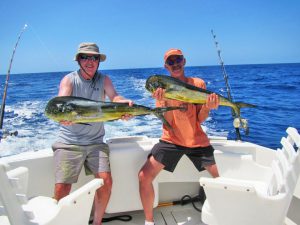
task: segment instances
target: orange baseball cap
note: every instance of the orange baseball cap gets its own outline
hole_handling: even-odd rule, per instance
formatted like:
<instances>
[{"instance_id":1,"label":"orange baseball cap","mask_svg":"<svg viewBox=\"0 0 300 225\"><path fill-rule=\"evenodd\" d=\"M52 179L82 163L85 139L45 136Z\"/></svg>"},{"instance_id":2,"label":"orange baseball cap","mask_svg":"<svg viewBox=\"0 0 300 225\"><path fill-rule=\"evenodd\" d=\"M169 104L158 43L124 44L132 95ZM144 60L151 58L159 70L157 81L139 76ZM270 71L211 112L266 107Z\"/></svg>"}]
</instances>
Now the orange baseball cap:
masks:
<instances>
[{"instance_id":1,"label":"orange baseball cap","mask_svg":"<svg viewBox=\"0 0 300 225\"><path fill-rule=\"evenodd\" d=\"M181 50L180 49L176 49L172 48L170 49L165 53L164 57L164 61L165 63L168 58L169 57L173 55L178 55L183 56L183 54Z\"/></svg>"}]
</instances>

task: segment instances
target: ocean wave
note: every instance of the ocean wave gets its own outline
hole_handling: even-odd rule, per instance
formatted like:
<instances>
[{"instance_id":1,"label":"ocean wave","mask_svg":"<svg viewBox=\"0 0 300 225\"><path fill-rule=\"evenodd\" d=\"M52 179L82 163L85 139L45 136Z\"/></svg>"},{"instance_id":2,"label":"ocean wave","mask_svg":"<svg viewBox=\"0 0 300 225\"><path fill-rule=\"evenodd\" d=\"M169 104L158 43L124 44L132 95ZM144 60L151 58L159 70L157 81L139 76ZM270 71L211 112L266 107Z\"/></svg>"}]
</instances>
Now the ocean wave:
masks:
<instances>
[{"instance_id":1,"label":"ocean wave","mask_svg":"<svg viewBox=\"0 0 300 225\"><path fill-rule=\"evenodd\" d=\"M255 104L257 108L248 108L242 109L242 117L249 119L250 135L245 137L244 131L241 131L244 140L270 147L279 146L279 140L283 133L277 131L285 130L289 125L300 129L300 115L296 113L300 110L299 90L300 84L299 80L300 64L287 65L281 64L275 65L255 65L233 66L227 67L233 97L237 100ZM4 128L10 131L18 130L19 134L17 137L8 137L0 142L0 156L15 154L25 151L34 151L50 147L55 140L60 125L48 119L44 116L44 109L48 100L57 94L60 81L66 72L57 73L27 74L11 75L5 111ZM135 69L102 71L109 75L118 93L127 98L131 98L135 103L155 108L155 102L151 95L144 87L147 78L153 74L168 74L164 68L151 68L149 69ZM152 115L136 117L128 121L119 120L105 123L106 133L106 139L118 136L143 135L156 138L160 136L162 127L161 122L158 118ZM231 108L220 106L218 110L212 110L208 119L202 124L208 135L217 136L225 136L235 139L235 130L232 125ZM186 75L200 77L206 81L208 90L215 91L226 97L227 93L223 76L219 67L186 67ZM4 89L5 76L0 76L0 86Z\"/></svg>"}]
</instances>

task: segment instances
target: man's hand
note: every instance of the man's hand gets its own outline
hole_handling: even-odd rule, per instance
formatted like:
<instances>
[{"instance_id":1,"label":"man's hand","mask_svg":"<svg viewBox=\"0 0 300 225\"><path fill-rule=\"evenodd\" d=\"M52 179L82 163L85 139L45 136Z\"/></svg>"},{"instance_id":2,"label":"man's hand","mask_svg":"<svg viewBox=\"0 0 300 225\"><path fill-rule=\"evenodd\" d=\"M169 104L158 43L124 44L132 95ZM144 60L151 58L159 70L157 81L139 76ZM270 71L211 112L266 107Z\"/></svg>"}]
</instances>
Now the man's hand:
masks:
<instances>
[{"instance_id":1,"label":"man's hand","mask_svg":"<svg viewBox=\"0 0 300 225\"><path fill-rule=\"evenodd\" d=\"M128 103L129 106L132 107L134 103L132 100L128 99L123 99L123 98L121 99L117 99L113 102L124 103ZM124 114L126 115L122 115L121 119L124 120L128 121L130 119L134 116L130 114Z\"/></svg>"},{"instance_id":2,"label":"man's hand","mask_svg":"<svg viewBox=\"0 0 300 225\"><path fill-rule=\"evenodd\" d=\"M217 109L220 103L220 101L218 95L214 93L213 93L209 95L208 94L207 99L205 104L203 104L203 107L208 109L209 110L213 109Z\"/></svg>"},{"instance_id":3,"label":"man's hand","mask_svg":"<svg viewBox=\"0 0 300 225\"><path fill-rule=\"evenodd\" d=\"M134 104L132 100L128 99L118 99L113 102L124 103L128 103L128 104L130 107L134 105L132 104Z\"/></svg>"},{"instance_id":4,"label":"man's hand","mask_svg":"<svg viewBox=\"0 0 300 225\"><path fill-rule=\"evenodd\" d=\"M152 97L159 101L163 101L164 100L165 90L166 89L158 88L153 92Z\"/></svg>"},{"instance_id":5,"label":"man's hand","mask_svg":"<svg viewBox=\"0 0 300 225\"><path fill-rule=\"evenodd\" d=\"M128 121L129 119L133 118L133 115L129 114L124 114L126 115L122 115L121 119L124 120Z\"/></svg>"},{"instance_id":6,"label":"man's hand","mask_svg":"<svg viewBox=\"0 0 300 225\"><path fill-rule=\"evenodd\" d=\"M68 126L75 124L74 123L70 121L66 121L64 120L59 122L61 125Z\"/></svg>"}]
</instances>

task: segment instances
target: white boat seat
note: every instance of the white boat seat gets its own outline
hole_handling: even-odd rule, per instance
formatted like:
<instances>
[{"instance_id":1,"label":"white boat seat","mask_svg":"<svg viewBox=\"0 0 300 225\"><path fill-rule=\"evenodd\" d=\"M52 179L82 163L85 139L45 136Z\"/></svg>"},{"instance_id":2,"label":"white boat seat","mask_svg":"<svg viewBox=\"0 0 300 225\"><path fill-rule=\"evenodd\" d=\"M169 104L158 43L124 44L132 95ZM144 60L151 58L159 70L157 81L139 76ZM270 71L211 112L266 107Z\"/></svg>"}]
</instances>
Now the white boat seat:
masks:
<instances>
[{"instance_id":1,"label":"white boat seat","mask_svg":"<svg viewBox=\"0 0 300 225\"><path fill-rule=\"evenodd\" d=\"M288 133L288 137L287 138L289 142L293 145L295 144L299 151L300 145L300 137L297 130L295 128L291 127L290 127L285 131Z\"/></svg>"},{"instance_id":2,"label":"white boat seat","mask_svg":"<svg viewBox=\"0 0 300 225\"><path fill-rule=\"evenodd\" d=\"M216 149L214 152L214 155L219 174L221 177L225 177L235 179L255 180L262 182L270 182L270 178L272 174L272 168L258 164L253 158L253 154L245 154L228 152L224 152Z\"/></svg>"},{"instance_id":3,"label":"white boat seat","mask_svg":"<svg viewBox=\"0 0 300 225\"><path fill-rule=\"evenodd\" d=\"M9 179L13 182L15 180L14 185L18 185L18 192L25 195L27 194L28 182L28 168L24 167L17 167L19 168L12 169L7 172L7 175ZM4 207L0 198L0 216L6 214ZM9 167L9 165L6 165L4 166Z\"/></svg>"},{"instance_id":4,"label":"white boat seat","mask_svg":"<svg viewBox=\"0 0 300 225\"><path fill-rule=\"evenodd\" d=\"M9 172L6 164L0 163L0 181L1 185L0 194L0 198L3 204L6 214L1 216L0 219L1 225L61 225L70 224L81 225L88 224L88 222L94 198L95 192L103 183L103 179L94 179L60 200L58 202L50 197L38 196L28 201L26 195L19 191L22 190L20 180L16 178L11 179L8 175Z\"/></svg>"},{"instance_id":5,"label":"white boat seat","mask_svg":"<svg viewBox=\"0 0 300 225\"><path fill-rule=\"evenodd\" d=\"M264 181L260 180L241 178L230 178L221 176L215 179L204 177L200 178L200 183L204 188L207 197L202 210L202 219L204 223L211 225L266 225L264 224L283 225L300 173L300 159L297 142L300 136L293 128L287 128L288 138L283 138L281 142L283 146L282 149L277 150L276 156L271 165L271 173L269 178ZM261 175L259 170L255 172L258 177ZM292 129L293 135L289 135Z\"/></svg>"}]
</instances>

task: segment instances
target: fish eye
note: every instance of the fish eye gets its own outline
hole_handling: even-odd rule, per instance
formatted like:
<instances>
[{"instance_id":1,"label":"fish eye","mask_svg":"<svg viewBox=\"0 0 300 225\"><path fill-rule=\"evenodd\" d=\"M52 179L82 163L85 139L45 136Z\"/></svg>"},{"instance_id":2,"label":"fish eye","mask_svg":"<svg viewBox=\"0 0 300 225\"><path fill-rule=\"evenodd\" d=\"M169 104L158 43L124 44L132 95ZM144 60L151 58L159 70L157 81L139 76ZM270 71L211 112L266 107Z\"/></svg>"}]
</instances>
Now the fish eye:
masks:
<instances>
[{"instance_id":1,"label":"fish eye","mask_svg":"<svg viewBox=\"0 0 300 225\"><path fill-rule=\"evenodd\" d=\"M64 106L62 110L62 112L72 112L74 109L73 104L68 104Z\"/></svg>"},{"instance_id":2,"label":"fish eye","mask_svg":"<svg viewBox=\"0 0 300 225\"><path fill-rule=\"evenodd\" d=\"M162 84L157 80L158 81L154 82L155 88L163 87L162 86Z\"/></svg>"}]
</instances>

